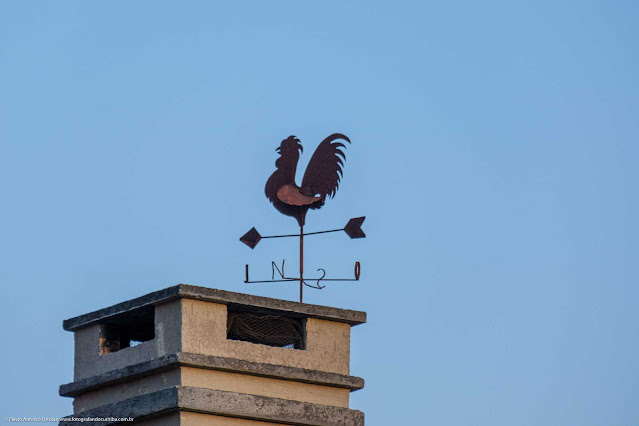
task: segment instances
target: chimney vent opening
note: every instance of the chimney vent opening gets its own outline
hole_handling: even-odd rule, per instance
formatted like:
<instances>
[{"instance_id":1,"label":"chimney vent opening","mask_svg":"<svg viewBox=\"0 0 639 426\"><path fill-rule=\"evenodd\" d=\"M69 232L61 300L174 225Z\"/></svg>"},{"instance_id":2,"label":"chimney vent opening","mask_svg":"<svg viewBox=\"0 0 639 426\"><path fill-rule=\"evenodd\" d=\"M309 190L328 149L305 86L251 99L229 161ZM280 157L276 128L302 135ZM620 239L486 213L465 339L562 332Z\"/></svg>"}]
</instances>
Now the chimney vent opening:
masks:
<instances>
[{"instance_id":1,"label":"chimney vent opening","mask_svg":"<svg viewBox=\"0 0 639 426\"><path fill-rule=\"evenodd\" d=\"M148 306L128 312L103 320L100 324L99 355L116 352L129 347L133 347L155 338L154 311L154 306Z\"/></svg>"},{"instance_id":2,"label":"chimney vent opening","mask_svg":"<svg viewBox=\"0 0 639 426\"><path fill-rule=\"evenodd\" d=\"M227 339L243 341L275 347L279 347L291 349L305 349L305 318L297 318L275 313L248 312L239 310L229 310L227 318Z\"/></svg>"}]
</instances>

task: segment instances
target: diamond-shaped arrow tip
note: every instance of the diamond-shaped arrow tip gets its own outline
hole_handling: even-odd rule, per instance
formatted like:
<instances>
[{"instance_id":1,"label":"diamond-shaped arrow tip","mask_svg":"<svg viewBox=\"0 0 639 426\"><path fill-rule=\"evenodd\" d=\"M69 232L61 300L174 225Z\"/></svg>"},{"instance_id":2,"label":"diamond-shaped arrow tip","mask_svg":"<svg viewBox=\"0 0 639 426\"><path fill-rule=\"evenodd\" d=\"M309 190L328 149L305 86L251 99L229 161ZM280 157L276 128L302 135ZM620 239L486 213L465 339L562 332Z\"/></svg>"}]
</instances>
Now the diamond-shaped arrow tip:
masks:
<instances>
[{"instance_id":1,"label":"diamond-shaped arrow tip","mask_svg":"<svg viewBox=\"0 0 639 426\"><path fill-rule=\"evenodd\" d=\"M365 238L366 236L364 232L362 231L361 227L366 217L359 217L357 218L351 218L348 222L344 229L346 233L351 239L360 238Z\"/></svg>"},{"instance_id":2,"label":"diamond-shaped arrow tip","mask_svg":"<svg viewBox=\"0 0 639 426\"><path fill-rule=\"evenodd\" d=\"M262 237L261 236L257 230L254 227L245 234L239 240L248 246L252 249L258 244Z\"/></svg>"}]
</instances>

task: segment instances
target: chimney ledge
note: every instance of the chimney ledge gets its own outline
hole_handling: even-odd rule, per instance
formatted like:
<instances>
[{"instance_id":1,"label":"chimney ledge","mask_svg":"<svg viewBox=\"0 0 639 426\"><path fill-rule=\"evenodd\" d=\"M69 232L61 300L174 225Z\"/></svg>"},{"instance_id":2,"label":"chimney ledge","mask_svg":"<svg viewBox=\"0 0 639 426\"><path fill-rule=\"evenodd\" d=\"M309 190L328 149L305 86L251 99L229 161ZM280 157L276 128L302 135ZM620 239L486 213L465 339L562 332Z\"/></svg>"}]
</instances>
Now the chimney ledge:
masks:
<instances>
[{"instance_id":1,"label":"chimney ledge","mask_svg":"<svg viewBox=\"0 0 639 426\"><path fill-rule=\"evenodd\" d=\"M66 397L75 397L89 391L155 373L172 368L183 367L188 367L222 371L285 380L349 389L353 391L364 388L364 380L358 377L307 369L263 363L252 362L231 358L181 352L164 356L160 358L68 383L60 386L59 395Z\"/></svg>"},{"instance_id":2,"label":"chimney ledge","mask_svg":"<svg viewBox=\"0 0 639 426\"><path fill-rule=\"evenodd\" d=\"M364 413L351 409L261 396L191 387L176 386L103 406L73 415L73 417L132 417L139 420L153 416L177 411L184 412L192 412L247 419L251 419L296 425L331 426L329 425L364 426ZM60 425L74 425L78 422L61 420ZM116 423L111 421L95 422L96 425L107 425Z\"/></svg>"},{"instance_id":3,"label":"chimney ledge","mask_svg":"<svg viewBox=\"0 0 639 426\"><path fill-rule=\"evenodd\" d=\"M184 284L180 284L154 292L89 313L71 318L63 321L63 328L67 331L74 331L92 324L126 312L147 306L159 304L182 298L205 301L233 306L240 306L262 312L284 313L350 324L352 326L361 324L366 322L366 316L365 312L319 305L315 305L264 297Z\"/></svg>"}]
</instances>

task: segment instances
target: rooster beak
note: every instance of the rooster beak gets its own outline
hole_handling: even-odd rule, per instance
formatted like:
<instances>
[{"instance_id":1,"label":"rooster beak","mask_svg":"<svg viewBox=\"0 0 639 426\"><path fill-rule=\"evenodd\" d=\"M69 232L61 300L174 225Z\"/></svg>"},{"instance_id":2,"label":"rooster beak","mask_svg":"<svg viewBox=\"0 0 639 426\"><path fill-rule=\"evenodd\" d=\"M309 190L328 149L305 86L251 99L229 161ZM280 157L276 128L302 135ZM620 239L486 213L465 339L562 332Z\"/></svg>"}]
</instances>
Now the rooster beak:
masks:
<instances>
[{"instance_id":1,"label":"rooster beak","mask_svg":"<svg viewBox=\"0 0 639 426\"><path fill-rule=\"evenodd\" d=\"M279 153L280 151L280 147L279 147L274 150Z\"/></svg>"}]
</instances>

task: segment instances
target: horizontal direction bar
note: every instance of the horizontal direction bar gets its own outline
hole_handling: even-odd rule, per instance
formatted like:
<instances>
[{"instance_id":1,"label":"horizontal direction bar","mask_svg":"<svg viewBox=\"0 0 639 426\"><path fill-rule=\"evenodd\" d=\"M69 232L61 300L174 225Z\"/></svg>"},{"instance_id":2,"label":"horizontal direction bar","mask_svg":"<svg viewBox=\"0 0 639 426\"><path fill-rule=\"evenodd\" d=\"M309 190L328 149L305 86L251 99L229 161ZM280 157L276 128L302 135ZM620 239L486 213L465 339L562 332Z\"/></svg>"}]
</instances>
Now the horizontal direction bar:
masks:
<instances>
[{"instance_id":1,"label":"horizontal direction bar","mask_svg":"<svg viewBox=\"0 0 639 426\"><path fill-rule=\"evenodd\" d=\"M344 231L344 228L340 228L342 229L338 229L323 231L319 231L307 233L304 233L304 236L314 235L335 232ZM264 236L261 237L262 239L273 238L296 237L300 237L300 234L286 234L286 235Z\"/></svg>"},{"instance_id":2,"label":"horizontal direction bar","mask_svg":"<svg viewBox=\"0 0 639 426\"><path fill-rule=\"evenodd\" d=\"M348 281L359 281L359 279L351 278L353 279L331 278L304 278L305 281L311 281L315 282L320 281L329 281L333 282ZM289 282L299 282L300 278L288 278L290 279L269 280L249 281L245 281L245 283L266 283Z\"/></svg>"}]
</instances>

